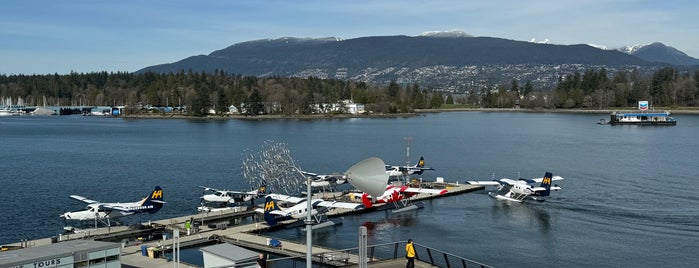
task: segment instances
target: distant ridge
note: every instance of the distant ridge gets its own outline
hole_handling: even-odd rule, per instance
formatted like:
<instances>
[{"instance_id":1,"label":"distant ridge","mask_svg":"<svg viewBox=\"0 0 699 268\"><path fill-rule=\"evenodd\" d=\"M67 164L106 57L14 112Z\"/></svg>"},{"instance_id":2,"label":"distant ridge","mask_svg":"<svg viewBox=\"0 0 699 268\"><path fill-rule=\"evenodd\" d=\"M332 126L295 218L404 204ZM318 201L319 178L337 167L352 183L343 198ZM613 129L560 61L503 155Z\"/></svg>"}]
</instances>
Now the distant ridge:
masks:
<instances>
[{"instance_id":1,"label":"distant ridge","mask_svg":"<svg viewBox=\"0 0 699 268\"><path fill-rule=\"evenodd\" d=\"M497 64L582 64L605 65L645 65L649 63L621 52L595 49L586 45L563 45L541 44L488 37L434 38L430 36L410 37L406 36L378 36L342 40L335 38L307 39L301 38L284 38L259 40L240 43L215 51L208 55L193 56L177 62L146 67L137 72L174 72L191 70L210 72L216 70L253 75L271 74L290 75L306 69L319 68L333 70L340 68L348 68L351 72L371 68L384 68L390 66L416 68L431 65L453 65L457 66Z\"/></svg>"},{"instance_id":2,"label":"distant ridge","mask_svg":"<svg viewBox=\"0 0 699 268\"><path fill-rule=\"evenodd\" d=\"M383 36L363 37L343 40L335 37L317 38L298 38L290 37L257 40L238 43L206 55L191 56L176 62L146 67L136 72L178 72L182 71L211 72L218 70L237 74L259 76L286 76L330 78L364 81L381 84L393 80L403 83L418 83L435 87L467 88L480 87L486 84L498 83L516 76L543 84L555 82L555 73L573 71L583 66L625 69L629 66L652 67L652 63L635 56L613 50L604 50L585 45L565 45L545 44L491 37L475 37L459 31L427 32L420 36ZM480 69L468 77L463 74L474 68ZM534 73L526 68L536 68Z\"/></svg>"},{"instance_id":3,"label":"distant ridge","mask_svg":"<svg viewBox=\"0 0 699 268\"><path fill-rule=\"evenodd\" d=\"M656 42L651 44L645 45L628 46L619 50L638 57L644 60L651 62L665 63L675 65L699 65L699 59L694 58L681 51L669 46L667 46L660 42Z\"/></svg>"}]
</instances>

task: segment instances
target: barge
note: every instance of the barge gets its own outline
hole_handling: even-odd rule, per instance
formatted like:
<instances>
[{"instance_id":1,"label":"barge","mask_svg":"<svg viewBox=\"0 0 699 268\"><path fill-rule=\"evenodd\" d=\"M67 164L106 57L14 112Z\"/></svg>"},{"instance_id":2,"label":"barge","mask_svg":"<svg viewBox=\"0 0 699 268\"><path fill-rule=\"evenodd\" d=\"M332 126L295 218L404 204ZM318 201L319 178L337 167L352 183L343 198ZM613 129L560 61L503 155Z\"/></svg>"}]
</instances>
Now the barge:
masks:
<instances>
[{"instance_id":1,"label":"barge","mask_svg":"<svg viewBox=\"0 0 699 268\"><path fill-rule=\"evenodd\" d=\"M675 126L677 122L674 118L670 116L670 112L665 111L663 112L612 112L610 115L610 119L609 124L614 125L637 125L660 126Z\"/></svg>"}]
</instances>

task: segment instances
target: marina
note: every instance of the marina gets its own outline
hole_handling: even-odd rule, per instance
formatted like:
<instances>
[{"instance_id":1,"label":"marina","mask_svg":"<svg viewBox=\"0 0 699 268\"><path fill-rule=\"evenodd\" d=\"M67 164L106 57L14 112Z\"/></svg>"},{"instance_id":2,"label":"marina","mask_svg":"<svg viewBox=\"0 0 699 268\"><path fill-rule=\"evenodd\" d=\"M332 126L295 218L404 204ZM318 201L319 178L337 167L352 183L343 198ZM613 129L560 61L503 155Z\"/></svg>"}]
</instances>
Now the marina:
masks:
<instances>
[{"instance_id":1,"label":"marina","mask_svg":"<svg viewBox=\"0 0 699 268\"><path fill-rule=\"evenodd\" d=\"M252 186L241 177L241 153L247 150L257 150L264 141L271 139L286 142L302 169L327 174L342 172L353 163L369 156L378 156L392 163L406 163L404 135L412 136L411 164L422 155L435 170L426 172L425 180L434 180L433 174L445 177L449 183L503 178L540 177L547 171L565 178L561 189L544 202L512 203L491 198L483 191L426 200L422 209L396 215L382 211L340 216L342 224L313 233L313 244L331 249L349 249L357 246L357 228L364 225L368 230L368 245L381 245L413 239L415 243L497 267L541 266L582 267L636 266L693 267L696 259L686 248L691 248L699 230L696 225L699 204L692 187L698 173L693 156L698 145L699 117L691 114L674 114L680 124L675 127L594 127L594 122L609 113L515 113L464 112L460 113L434 113L403 119L277 120L260 121L138 120L82 116L37 117L11 116L0 118L0 146L7 157L0 176L4 201L0 245L18 245L20 241L49 240L63 231L62 213L86 207L68 196L78 194L96 200L111 202L138 200L156 185L162 186L167 204L155 214L134 215L124 220L125 226L198 214L197 209L202 192L199 185L246 191ZM304 243L306 236L297 228L281 229L263 234L274 239ZM145 259L135 246L129 258ZM199 252L196 247L183 250L184 257ZM235 224L251 223L248 217L239 219Z\"/></svg>"},{"instance_id":2,"label":"marina","mask_svg":"<svg viewBox=\"0 0 699 268\"><path fill-rule=\"evenodd\" d=\"M270 245L271 238L264 235L271 227L259 219L257 213L242 207L228 208L192 215L147 222L140 225L143 227L134 230L131 226L114 226L80 230L56 237L39 239L8 245L7 249L21 250L40 246L44 246L78 240L89 240L111 242L121 242L121 252L120 263L126 267L170 267L172 261L164 254L172 251L176 242L180 248L194 247L218 243L228 243L264 253L297 258L299 262L306 254L306 245L287 240L281 241L281 246L275 247ZM312 250L315 262L331 267L357 266L359 261L358 249L337 249L315 246ZM465 185L444 185L449 191L443 195L420 194L411 197L410 201L415 202L482 190L483 186ZM416 267L441 267L432 265L447 262L449 258L481 267L490 267L458 256L445 257L436 261L430 256L430 260L422 260ZM370 209L353 210L349 209L334 209L327 213L329 218L351 214L370 213L392 204L377 204ZM391 258L383 259L373 255L374 245L370 246L372 254L369 256L373 267L390 267L392 260L397 260L400 243L393 243L395 255ZM151 252L147 259L143 254L144 247L161 253L157 259ZM292 220L280 223L278 228L296 221ZM283 257L279 260L269 259L271 263L289 260ZM229 224L246 219L250 222L241 224ZM4 253L0 253L0 260L6 259ZM172 233L180 233L180 237L173 237ZM181 267L198 267L185 264ZM438 251L427 248L427 252ZM190 225L193 221L198 224Z\"/></svg>"}]
</instances>

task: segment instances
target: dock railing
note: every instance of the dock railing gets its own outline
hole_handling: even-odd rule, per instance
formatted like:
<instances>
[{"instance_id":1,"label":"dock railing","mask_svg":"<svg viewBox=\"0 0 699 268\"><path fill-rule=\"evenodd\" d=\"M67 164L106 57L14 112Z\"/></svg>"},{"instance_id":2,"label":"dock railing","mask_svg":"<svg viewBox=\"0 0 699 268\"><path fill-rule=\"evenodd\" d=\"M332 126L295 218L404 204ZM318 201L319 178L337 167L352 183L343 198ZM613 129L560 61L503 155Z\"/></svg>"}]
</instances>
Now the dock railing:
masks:
<instances>
[{"instance_id":1,"label":"dock railing","mask_svg":"<svg viewBox=\"0 0 699 268\"><path fill-rule=\"evenodd\" d=\"M416 243L413 244L417 255L417 260L438 267L461 267L465 268L470 267L490 268L491 266L436 249ZM349 248L335 251L313 254L313 267L356 267L358 263L359 248ZM401 241L389 243L370 245L367 248L367 256L369 266L390 260L402 259L405 255L405 245L408 241ZM268 259L268 263L269 267L305 267L306 264L305 255Z\"/></svg>"}]
</instances>

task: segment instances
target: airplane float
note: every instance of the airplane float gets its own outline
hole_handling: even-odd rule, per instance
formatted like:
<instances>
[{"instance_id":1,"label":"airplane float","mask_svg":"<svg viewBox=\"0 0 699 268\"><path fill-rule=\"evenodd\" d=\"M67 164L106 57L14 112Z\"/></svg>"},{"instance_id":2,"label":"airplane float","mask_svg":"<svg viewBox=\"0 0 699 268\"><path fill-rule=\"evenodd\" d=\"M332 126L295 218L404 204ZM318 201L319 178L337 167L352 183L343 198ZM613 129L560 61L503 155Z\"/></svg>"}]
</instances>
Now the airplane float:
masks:
<instances>
[{"instance_id":1,"label":"airplane float","mask_svg":"<svg viewBox=\"0 0 699 268\"><path fill-rule=\"evenodd\" d=\"M538 201L545 201L544 197L549 196L552 189L553 190L560 190L561 188L557 185L552 186L551 181L563 180L563 178L559 176L552 176L552 172L546 172L544 178L528 179L520 178L519 180L515 180L504 178L498 180L486 181L466 181L467 184L490 186L497 186L498 188L496 192L489 192L489 195L497 199L517 202L521 202L527 198ZM537 183L541 183L538 187L534 185Z\"/></svg>"},{"instance_id":2,"label":"airplane float","mask_svg":"<svg viewBox=\"0 0 699 268\"><path fill-rule=\"evenodd\" d=\"M246 192L238 191L221 190L204 186L198 186L204 189L205 192L212 192L207 194L202 195L201 200L211 203L222 203L231 204L250 201L256 198L265 194L266 190L266 186L262 185L257 189Z\"/></svg>"},{"instance_id":3,"label":"airplane float","mask_svg":"<svg viewBox=\"0 0 699 268\"><path fill-rule=\"evenodd\" d=\"M387 172L391 171L395 172L399 172L402 174L407 175L411 175L415 174L420 175L426 170L434 170L433 168L425 167L425 162L424 157L421 157L418 162L414 165L397 166L393 165L385 165L386 169ZM393 174L395 173L390 173Z\"/></svg>"},{"instance_id":4,"label":"airplane float","mask_svg":"<svg viewBox=\"0 0 699 268\"><path fill-rule=\"evenodd\" d=\"M163 192L160 186L156 186L150 195L139 201L124 203L103 203L80 196L76 195L70 195L71 198L88 204L86 208L82 210L66 212L59 216L65 220L86 221L95 221L96 228L98 221L110 226L110 219L117 219L121 217L127 216L140 213L154 213L161 209L166 202L163 201Z\"/></svg>"},{"instance_id":5,"label":"airplane float","mask_svg":"<svg viewBox=\"0 0 699 268\"><path fill-rule=\"evenodd\" d=\"M307 203L305 198L294 197L278 194L270 194L266 196L264 209L259 208L255 210L259 213L263 213L265 221L271 226L275 226L280 221L295 219L300 220L299 223L303 223L303 219L307 218ZM315 223L311 229L316 229L331 226L341 223L328 220L324 214L332 208L342 208L355 210L364 208L363 204L331 201L327 201L320 199L311 199L311 205L312 209L311 214L313 216ZM277 203L279 202L296 204L287 208L281 208ZM292 224L291 227L296 226Z\"/></svg>"}]
</instances>

